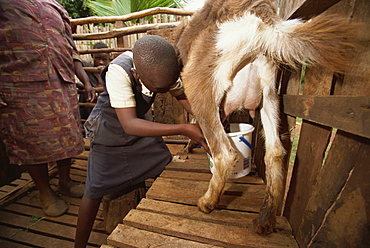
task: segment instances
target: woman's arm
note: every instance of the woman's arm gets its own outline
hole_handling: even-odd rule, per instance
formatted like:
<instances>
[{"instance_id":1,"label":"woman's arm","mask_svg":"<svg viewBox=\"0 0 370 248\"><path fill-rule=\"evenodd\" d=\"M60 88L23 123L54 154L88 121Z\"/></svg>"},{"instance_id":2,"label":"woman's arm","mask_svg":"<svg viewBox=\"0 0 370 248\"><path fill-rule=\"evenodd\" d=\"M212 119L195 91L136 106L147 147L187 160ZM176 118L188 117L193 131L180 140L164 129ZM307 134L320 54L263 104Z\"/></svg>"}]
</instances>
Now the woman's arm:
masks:
<instances>
[{"instance_id":1,"label":"woman's arm","mask_svg":"<svg viewBox=\"0 0 370 248\"><path fill-rule=\"evenodd\" d=\"M87 101L93 102L95 99L95 91L91 84L88 76L83 68L82 62L78 60L74 60L74 65L75 73L78 78L84 85L85 93L87 97Z\"/></svg>"}]
</instances>

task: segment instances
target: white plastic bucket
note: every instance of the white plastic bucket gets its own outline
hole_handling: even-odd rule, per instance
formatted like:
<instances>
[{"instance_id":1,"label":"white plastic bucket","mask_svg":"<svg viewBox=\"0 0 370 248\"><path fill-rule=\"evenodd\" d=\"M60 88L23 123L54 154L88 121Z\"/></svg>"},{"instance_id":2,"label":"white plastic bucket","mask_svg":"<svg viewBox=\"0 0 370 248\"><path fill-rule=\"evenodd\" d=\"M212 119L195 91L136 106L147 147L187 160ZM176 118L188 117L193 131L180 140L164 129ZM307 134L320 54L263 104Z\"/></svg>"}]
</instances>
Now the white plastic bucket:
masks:
<instances>
[{"instance_id":1,"label":"white plastic bucket","mask_svg":"<svg viewBox=\"0 0 370 248\"><path fill-rule=\"evenodd\" d=\"M250 173L251 169L251 150L252 132L254 131L254 127L252 125L243 123L231 123L230 126L230 133L227 134L233 147L237 152L238 156L238 160L234 166L231 174L229 178L239 178L245 176ZM213 174L215 166L214 162L212 157L208 155L210 162L210 169Z\"/></svg>"}]
</instances>

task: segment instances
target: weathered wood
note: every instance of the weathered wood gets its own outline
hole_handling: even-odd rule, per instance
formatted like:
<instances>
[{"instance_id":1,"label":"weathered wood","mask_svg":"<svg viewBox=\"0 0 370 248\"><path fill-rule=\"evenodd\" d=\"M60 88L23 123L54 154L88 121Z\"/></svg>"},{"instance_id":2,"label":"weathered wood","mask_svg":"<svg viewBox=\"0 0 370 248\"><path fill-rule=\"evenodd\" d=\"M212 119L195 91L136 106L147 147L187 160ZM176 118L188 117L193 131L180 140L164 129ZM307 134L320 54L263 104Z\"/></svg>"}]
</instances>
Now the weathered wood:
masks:
<instances>
[{"instance_id":1,"label":"weathered wood","mask_svg":"<svg viewBox=\"0 0 370 248\"><path fill-rule=\"evenodd\" d=\"M118 225L116 229L109 235L107 240L109 245L113 245L116 247L153 247L151 246L160 247L170 247L193 248L206 248L215 247L217 246L200 243L171 236L156 233L148 231L125 225Z\"/></svg>"},{"instance_id":2,"label":"weathered wood","mask_svg":"<svg viewBox=\"0 0 370 248\"><path fill-rule=\"evenodd\" d=\"M136 209L151 212L170 215L195 220L225 225L226 226L234 226L244 228L248 228L253 229L252 220L258 217L258 213L252 213L236 211L232 211L224 209L215 210L208 214L202 212L195 206L191 206L187 205L168 202L160 201L144 198L137 207ZM285 217L277 216L277 224L276 229L280 232L284 232L288 235L292 235L292 230L286 218Z\"/></svg>"},{"instance_id":3,"label":"weathered wood","mask_svg":"<svg viewBox=\"0 0 370 248\"><path fill-rule=\"evenodd\" d=\"M159 7L155 7L157 8L153 8L140 11L134 13L126 14L128 15L116 16L102 17L94 16L90 17L73 19L71 20L71 24L72 26L79 25L95 23L106 23L120 21L129 21L135 19L141 18L149 15L160 14L170 14L182 16L187 16L192 15L195 11L181 9L175 8Z\"/></svg>"},{"instance_id":4,"label":"weathered wood","mask_svg":"<svg viewBox=\"0 0 370 248\"><path fill-rule=\"evenodd\" d=\"M213 174L207 173L199 173L184 171L170 170L166 170L162 172L160 176L164 178L171 178L189 180L199 181L197 180L203 181L207 181L207 182L211 179L212 175ZM244 177L236 179L227 179L231 182L250 184L264 184L264 183L261 177L253 176L249 176L249 175Z\"/></svg>"},{"instance_id":5,"label":"weathered wood","mask_svg":"<svg viewBox=\"0 0 370 248\"><path fill-rule=\"evenodd\" d=\"M306 206L306 212L304 213L302 223L297 234L297 240L299 244L305 246L309 244L311 238L319 228L323 225L328 214L338 215L334 213L333 206L336 205L338 209L344 203L338 200L348 181L352 176L354 170L357 170L357 164L360 164L360 173L368 174L370 140L350 134L344 132L338 131L331 147L327 158L317 179L318 182L312 190L313 194ZM356 212L358 208L350 209L341 209L337 211L346 211L348 217L353 215L354 219L350 220L343 220L343 218L338 218L344 223L328 223L328 225L336 229L333 225L337 225L343 227L347 224L352 223L348 228L351 227L351 235L346 235L340 239L343 242L338 243L338 247L346 246L354 241L352 235L356 234L357 239L358 235L366 231L367 226L362 223L366 222L369 223L369 217L365 209L370 207L369 200L369 195L363 195L361 200L357 203L367 203L362 206L361 212ZM362 188L368 191L369 186L366 180L357 182L360 186L353 190L359 190ZM340 233L329 234L337 237L345 233ZM337 242L334 238L329 242ZM349 245L349 247L360 247L357 245L353 246ZM361 221L356 224L360 217ZM366 170L363 166L367 167ZM346 192L351 193L351 191Z\"/></svg>"},{"instance_id":6,"label":"weathered wood","mask_svg":"<svg viewBox=\"0 0 370 248\"><path fill-rule=\"evenodd\" d=\"M354 168L349 172L348 177L342 190L338 195L337 199L332 205L324 219L326 221L319 228L317 234L310 243L310 247L316 247L318 244L323 247L341 247L345 246L352 247L370 247L370 238L369 231L370 219L368 213L370 213L370 186L369 182L370 174L369 166L370 156L370 142L368 140L361 144L359 151L356 155L353 162Z\"/></svg>"},{"instance_id":7,"label":"weathered wood","mask_svg":"<svg viewBox=\"0 0 370 248\"><path fill-rule=\"evenodd\" d=\"M196 205L198 200L206 191L208 187L208 182L204 181L197 181L158 177L156 180L148 191L146 197L150 199L160 200L181 203L185 204ZM258 212L262 204L265 192L265 185L258 185L238 184L226 183L225 190L221 197L218 208L222 208L254 212Z\"/></svg>"},{"instance_id":8,"label":"weathered wood","mask_svg":"<svg viewBox=\"0 0 370 248\"><path fill-rule=\"evenodd\" d=\"M25 193L29 190L35 187L35 184L32 179L30 179L23 184L19 185L12 190L3 195L0 200L0 207L4 206L10 203ZM57 168L55 167L53 167L49 169L49 177L52 177L56 175L57 173Z\"/></svg>"},{"instance_id":9,"label":"weathered wood","mask_svg":"<svg viewBox=\"0 0 370 248\"><path fill-rule=\"evenodd\" d=\"M179 25L179 22L175 22L171 23L165 23L149 24L137 26L127 27L122 28L118 29L112 29L111 31L95 33L85 34L74 34L72 35L74 40L96 40L114 38L121 37L125 35L140 33L144 33L150 30L173 28Z\"/></svg>"},{"instance_id":10,"label":"weathered wood","mask_svg":"<svg viewBox=\"0 0 370 248\"><path fill-rule=\"evenodd\" d=\"M135 208L139 203L142 198L145 197L146 188L144 183L142 187L136 188L129 192L123 192L123 195L113 199L111 199L107 196L102 198L103 210L104 222L105 230L110 234L119 223L122 223L123 219L131 209Z\"/></svg>"},{"instance_id":11,"label":"weathered wood","mask_svg":"<svg viewBox=\"0 0 370 248\"><path fill-rule=\"evenodd\" d=\"M103 53L121 52L130 51L132 51L132 48L117 47L115 48L105 48L93 49L79 50L79 53L82 54L86 54Z\"/></svg>"},{"instance_id":12,"label":"weathered wood","mask_svg":"<svg viewBox=\"0 0 370 248\"><path fill-rule=\"evenodd\" d=\"M29 232L31 233L35 232L41 234L48 234L49 237L52 237L53 243L48 244L48 238L43 237L38 240L34 236L33 240L27 240L37 247L70 247L73 243L74 238L75 234L75 227L70 226L52 222L47 220L46 218L42 218L37 221L32 222L32 216L19 215L12 213L6 212L2 212L0 216L0 222L4 224L10 225L19 228L18 232L14 233L13 238L14 240L14 235L17 235L17 239L22 240L22 237ZM91 236L90 242L95 244L104 243L107 235L96 233Z\"/></svg>"},{"instance_id":13,"label":"weathered wood","mask_svg":"<svg viewBox=\"0 0 370 248\"><path fill-rule=\"evenodd\" d=\"M298 96L284 95L284 110L286 114L303 118L307 120L346 131L351 133L370 138L370 96L309 96L305 95Z\"/></svg>"},{"instance_id":14,"label":"weathered wood","mask_svg":"<svg viewBox=\"0 0 370 248\"><path fill-rule=\"evenodd\" d=\"M327 0L323 1L319 0L305 0L300 2L298 5L285 15L284 14L283 19L293 19L295 18L308 19L314 16L318 15L340 1L341 0Z\"/></svg>"},{"instance_id":15,"label":"weathered wood","mask_svg":"<svg viewBox=\"0 0 370 248\"><path fill-rule=\"evenodd\" d=\"M201 160L203 161L195 162L197 161L176 162L172 162L166 166L166 169L169 170L178 170L185 171L200 172L207 173L210 171L209 166L209 161L205 160Z\"/></svg>"},{"instance_id":16,"label":"weathered wood","mask_svg":"<svg viewBox=\"0 0 370 248\"><path fill-rule=\"evenodd\" d=\"M36 233L20 228L16 227L9 225L11 226L0 225L0 246L3 247L50 247L62 248L65 247L73 247L73 242L69 240L63 240L53 237L46 236L41 233ZM32 224L28 218L29 225ZM18 242L11 242L11 240L15 240ZM21 246L22 243L28 245Z\"/></svg>"},{"instance_id":17,"label":"weathered wood","mask_svg":"<svg viewBox=\"0 0 370 248\"><path fill-rule=\"evenodd\" d=\"M83 151L82 153L74 157L75 159L86 160L87 160L89 152L90 151Z\"/></svg>"},{"instance_id":18,"label":"weathered wood","mask_svg":"<svg viewBox=\"0 0 370 248\"><path fill-rule=\"evenodd\" d=\"M10 211L18 214L22 214L22 215L26 213L30 216L39 216L45 218L49 221L52 221L57 222L63 224L72 225L76 225L77 221L77 215L68 211L68 214L63 215L58 217L55 217L45 216L40 206L35 204L28 204L27 201L19 201L15 203L14 202L11 206L7 206L2 209ZM93 230L95 231L104 232L105 230L103 225L103 221L99 218L94 223Z\"/></svg>"},{"instance_id":19,"label":"weathered wood","mask_svg":"<svg viewBox=\"0 0 370 248\"><path fill-rule=\"evenodd\" d=\"M291 184L286 201L286 206L284 214L288 219L294 231L297 232L310 197L312 192L312 189L316 183L316 177L321 168L324 154L329 141L330 132L331 128L326 128L316 124L305 122L302 125L300 136L300 141L298 147L292 175Z\"/></svg>"},{"instance_id":20,"label":"weathered wood","mask_svg":"<svg viewBox=\"0 0 370 248\"><path fill-rule=\"evenodd\" d=\"M287 239L286 234L274 233L268 236L261 236L257 234L252 230L233 226L225 226L220 224L210 223L173 216L137 210L133 210L124 218L124 224L149 231L160 233L166 235L179 237L185 239L225 247L297 247L293 239Z\"/></svg>"}]
</instances>

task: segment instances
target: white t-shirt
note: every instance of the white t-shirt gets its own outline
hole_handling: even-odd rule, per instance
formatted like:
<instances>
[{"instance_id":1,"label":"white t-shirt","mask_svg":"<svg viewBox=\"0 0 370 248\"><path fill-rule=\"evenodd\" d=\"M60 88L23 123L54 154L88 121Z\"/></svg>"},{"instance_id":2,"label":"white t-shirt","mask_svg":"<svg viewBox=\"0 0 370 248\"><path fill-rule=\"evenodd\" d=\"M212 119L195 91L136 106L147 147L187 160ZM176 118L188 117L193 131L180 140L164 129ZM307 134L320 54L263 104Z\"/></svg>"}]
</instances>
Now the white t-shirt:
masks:
<instances>
[{"instance_id":1,"label":"white t-shirt","mask_svg":"<svg viewBox=\"0 0 370 248\"><path fill-rule=\"evenodd\" d=\"M129 76L125 70L119 65L115 64L110 64L107 71L106 76L106 87L110 98L111 106L114 108L121 108L136 107L135 97L132 88L132 84ZM176 97L184 93L183 88L180 78L169 90L172 96ZM153 93L151 92L142 84L142 93L151 97ZM132 52L130 51L123 52L132 58Z\"/></svg>"}]
</instances>

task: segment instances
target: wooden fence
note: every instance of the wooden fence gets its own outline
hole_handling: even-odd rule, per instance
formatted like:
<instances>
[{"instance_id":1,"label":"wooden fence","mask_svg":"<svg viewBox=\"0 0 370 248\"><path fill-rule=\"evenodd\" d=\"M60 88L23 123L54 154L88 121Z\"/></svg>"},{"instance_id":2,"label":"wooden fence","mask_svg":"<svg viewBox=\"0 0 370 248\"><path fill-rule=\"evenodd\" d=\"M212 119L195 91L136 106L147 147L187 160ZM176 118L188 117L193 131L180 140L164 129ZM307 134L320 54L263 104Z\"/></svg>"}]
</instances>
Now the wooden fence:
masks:
<instances>
[{"instance_id":1,"label":"wooden fence","mask_svg":"<svg viewBox=\"0 0 370 248\"><path fill-rule=\"evenodd\" d=\"M369 54L370 34L365 27L359 38L359 44L354 51L355 62L348 70L347 75L337 75L323 68L303 68L301 72L291 72L288 67L280 70L277 84L281 98L281 134L287 153L285 161L286 181L286 191L284 205L280 212L289 220L298 244L302 247L363 247L369 244L370 189L369 185L370 171L370 83ZM77 43L88 40L118 40L109 44L118 48L131 47L139 35L158 34L172 41L173 30L182 16L190 16L193 12L163 8L158 8L119 17L94 17L72 21L72 25L92 25L92 23L101 23L116 22L109 31L96 32L85 34L77 33L73 35ZM280 14L284 19L297 18L307 19L323 12L330 13L337 13L347 16L350 20L370 24L370 0L328 0L324 1L314 0L281 0L279 4ZM182 123L188 121L187 115L171 97L164 95L159 95L154 105L154 116L157 121L167 123ZM258 167L260 175L264 176L264 148L259 113L252 122L256 128L253 139L255 148L253 152L254 162ZM153 23L123 27L123 22L148 15L154 15ZM236 118L241 122L249 121L246 115ZM88 47L82 47L83 53L90 51ZM167 14L178 15L169 18ZM159 22L170 20L176 22Z\"/></svg>"}]
</instances>

